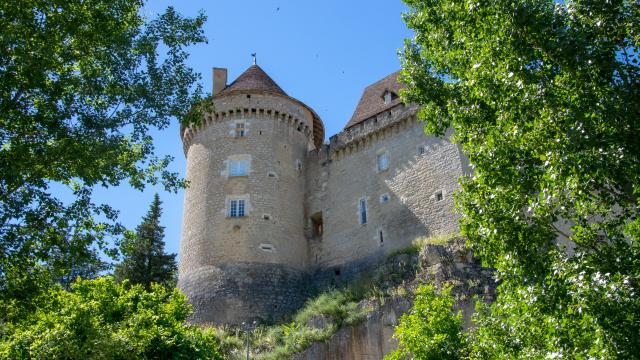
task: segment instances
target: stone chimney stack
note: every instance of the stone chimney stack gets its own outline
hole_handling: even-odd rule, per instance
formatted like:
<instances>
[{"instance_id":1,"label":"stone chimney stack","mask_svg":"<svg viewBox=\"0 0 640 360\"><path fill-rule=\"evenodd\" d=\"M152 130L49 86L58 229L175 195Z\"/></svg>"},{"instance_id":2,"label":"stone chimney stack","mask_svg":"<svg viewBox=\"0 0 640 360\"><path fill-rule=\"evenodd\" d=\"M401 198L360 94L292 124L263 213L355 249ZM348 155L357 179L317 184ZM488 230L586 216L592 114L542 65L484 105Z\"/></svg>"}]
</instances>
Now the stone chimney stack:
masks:
<instances>
[{"instance_id":1,"label":"stone chimney stack","mask_svg":"<svg viewBox=\"0 0 640 360\"><path fill-rule=\"evenodd\" d=\"M213 89L212 94L215 95L219 93L226 87L227 83L227 69L225 68L215 68L214 66L213 71Z\"/></svg>"}]
</instances>

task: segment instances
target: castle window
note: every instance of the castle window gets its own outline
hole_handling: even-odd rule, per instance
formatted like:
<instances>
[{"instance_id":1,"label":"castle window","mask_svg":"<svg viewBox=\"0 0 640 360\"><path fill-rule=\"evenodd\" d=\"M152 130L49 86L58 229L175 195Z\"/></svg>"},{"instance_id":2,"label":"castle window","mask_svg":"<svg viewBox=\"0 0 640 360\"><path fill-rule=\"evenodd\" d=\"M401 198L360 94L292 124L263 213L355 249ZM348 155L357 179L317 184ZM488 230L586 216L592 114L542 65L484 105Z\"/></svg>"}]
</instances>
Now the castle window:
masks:
<instances>
[{"instance_id":1,"label":"castle window","mask_svg":"<svg viewBox=\"0 0 640 360\"><path fill-rule=\"evenodd\" d=\"M248 176L249 166L249 161L247 160L229 160L229 176L233 177Z\"/></svg>"},{"instance_id":2,"label":"castle window","mask_svg":"<svg viewBox=\"0 0 640 360\"><path fill-rule=\"evenodd\" d=\"M385 194L387 193L380 195L380 202L381 204L385 204L389 202L390 198L389 194Z\"/></svg>"},{"instance_id":3,"label":"castle window","mask_svg":"<svg viewBox=\"0 0 640 360\"><path fill-rule=\"evenodd\" d=\"M377 166L378 172L380 172L388 170L389 166L389 154L386 152L382 153L377 155Z\"/></svg>"},{"instance_id":4,"label":"castle window","mask_svg":"<svg viewBox=\"0 0 640 360\"><path fill-rule=\"evenodd\" d=\"M384 238L382 230L380 230L379 233L379 242L381 246L384 242Z\"/></svg>"},{"instance_id":5,"label":"castle window","mask_svg":"<svg viewBox=\"0 0 640 360\"><path fill-rule=\"evenodd\" d=\"M242 122L238 122L240 123L236 123L235 133L235 137L238 138L243 138L245 135L245 124Z\"/></svg>"},{"instance_id":6,"label":"castle window","mask_svg":"<svg viewBox=\"0 0 640 360\"><path fill-rule=\"evenodd\" d=\"M260 244L259 248L263 251L268 252L274 252L275 250L274 246L271 244Z\"/></svg>"},{"instance_id":7,"label":"castle window","mask_svg":"<svg viewBox=\"0 0 640 360\"><path fill-rule=\"evenodd\" d=\"M300 160L296 160L296 167L297 171L302 171L302 162Z\"/></svg>"},{"instance_id":8,"label":"castle window","mask_svg":"<svg viewBox=\"0 0 640 360\"><path fill-rule=\"evenodd\" d=\"M384 97L384 102L385 104L389 104L391 101L391 92L387 92L389 91L385 92Z\"/></svg>"},{"instance_id":9,"label":"castle window","mask_svg":"<svg viewBox=\"0 0 640 360\"><path fill-rule=\"evenodd\" d=\"M359 200L359 214L360 224L363 225L367 224L367 209L366 198L365 200L364 198Z\"/></svg>"},{"instance_id":10,"label":"castle window","mask_svg":"<svg viewBox=\"0 0 640 360\"><path fill-rule=\"evenodd\" d=\"M238 199L234 200L230 200L229 203L228 216L231 217L244 217L245 215L245 210L246 208L244 199Z\"/></svg>"},{"instance_id":11,"label":"castle window","mask_svg":"<svg viewBox=\"0 0 640 360\"><path fill-rule=\"evenodd\" d=\"M419 146L417 149L417 153L420 157L420 155L424 155L425 153L425 147L423 146Z\"/></svg>"},{"instance_id":12,"label":"castle window","mask_svg":"<svg viewBox=\"0 0 640 360\"><path fill-rule=\"evenodd\" d=\"M388 90L384 92L383 96L383 100L385 104L390 104L394 99L398 98L398 95L391 91Z\"/></svg>"},{"instance_id":13,"label":"castle window","mask_svg":"<svg viewBox=\"0 0 640 360\"><path fill-rule=\"evenodd\" d=\"M323 221L322 212L317 212L310 217L311 223L311 234L313 238L321 238L323 233Z\"/></svg>"},{"instance_id":14,"label":"castle window","mask_svg":"<svg viewBox=\"0 0 640 360\"><path fill-rule=\"evenodd\" d=\"M443 199L443 191L440 190L435 193L435 201L438 202L442 201Z\"/></svg>"}]
</instances>

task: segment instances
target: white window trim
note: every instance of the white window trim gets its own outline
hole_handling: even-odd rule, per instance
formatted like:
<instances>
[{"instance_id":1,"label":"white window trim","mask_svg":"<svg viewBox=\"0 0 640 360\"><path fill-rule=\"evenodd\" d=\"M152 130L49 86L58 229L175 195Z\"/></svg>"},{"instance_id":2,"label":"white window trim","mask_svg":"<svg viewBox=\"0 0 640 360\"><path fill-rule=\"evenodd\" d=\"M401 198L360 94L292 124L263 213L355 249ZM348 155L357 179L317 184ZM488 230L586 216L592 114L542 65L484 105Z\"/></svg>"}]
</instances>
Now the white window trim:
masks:
<instances>
[{"instance_id":1,"label":"white window trim","mask_svg":"<svg viewBox=\"0 0 640 360\"><path fill-rule=\"evenodd\" d=\"M240 119L232 121L229 124L229 131L228 135L232 138L237 139L241 139L246 138L249 134L250 122L246 119ZM242 128L244 131L243 136L238 136L237 132L239 123L243 125Z\"/></svg>"},{"instance_id":2,"label":"white window trim","mask_svg":"<svg viewBox=\"0 0 640 360\"><path fill-rule=\"evenodd\" d=\"M376 153L376 169L378 173L384 172L390 169L390 156L388 151L384 150ZM381 162L381 158L385 160L385 162ZM382 163L385 166L381 166Z\"/></svg>"},{"instance_id":3,"label":"white window trim","mask_svg":"<svg viewBox=\"0 0 640 360\"><path fill-rule=\"evenodd\" d=\"M233 218L240 217L245 217L246 215L246 200L242 199L233 199L229 201L228 216L229 217Z\"/></svg>"},{"instance_id":4,"label":"white window trim","mask_svg":"<svg viewBox=\"0 0 640 360\"><path fill-rule=\"evenodd\" d=\"M225 203L225 213L226 217L231 219L244 218L248 216L250 210L249 195L240 195L238 196L228 196ZM236 204L235 211L236 215L232 216L234 212L234 203ZM240 215L240 210L242 207L242 215Z\"/></svg>"},{"instance_id":5,"label":"white window trim","mask_svg":"<svg viewBox=\"0 0 640 360\"><path fill-rule=\"evenodd\" d=\"M250 171L251 167L251 160L249 156L234 156L227 159L227 171L228 177L245 177L249 176ZM240 164L243 164L242 167L236 168L233 166L240 166Z\"/></svg>"},{"instance_id":6,"label":"white window trim","mask_svg":"<svg viewBox=\"0 0 640 360\"><path fill-rule=\"evenodd\" d=\"M260 250L265 251L263 252L268 252L272 253L276 251L275 247L273 244L265 243L261 243L259 246Z\"/></svg>"}]
</instances>

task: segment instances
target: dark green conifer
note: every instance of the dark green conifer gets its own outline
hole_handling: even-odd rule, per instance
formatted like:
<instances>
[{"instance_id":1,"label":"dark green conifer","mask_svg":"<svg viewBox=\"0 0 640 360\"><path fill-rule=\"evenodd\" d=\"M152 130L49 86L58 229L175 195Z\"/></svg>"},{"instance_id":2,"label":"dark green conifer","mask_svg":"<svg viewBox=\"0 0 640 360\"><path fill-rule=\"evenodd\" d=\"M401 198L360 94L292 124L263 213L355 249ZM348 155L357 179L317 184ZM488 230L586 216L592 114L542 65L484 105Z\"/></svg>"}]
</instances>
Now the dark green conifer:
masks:
<instances>
[{"instance_id":1,"label":"dark green conifer","mask_svg":"<svg viewBox=\"0 0 640 360\"><path fill-rule=\"evenodd\" d=\"M164 227L160 225L161 209L161 202L158 194L155 194L154 199L147 214L136 228L135 235L128 236L121 245L121 251L123 258L122 262L116 266L114 275L119 282L127 279L134 284L141 284L150 289L152 283L157 283L167 287L175 287L175 278L177 267L175 258L177 254L166 254L164 248Z\"/></svg>"}]
</instances>

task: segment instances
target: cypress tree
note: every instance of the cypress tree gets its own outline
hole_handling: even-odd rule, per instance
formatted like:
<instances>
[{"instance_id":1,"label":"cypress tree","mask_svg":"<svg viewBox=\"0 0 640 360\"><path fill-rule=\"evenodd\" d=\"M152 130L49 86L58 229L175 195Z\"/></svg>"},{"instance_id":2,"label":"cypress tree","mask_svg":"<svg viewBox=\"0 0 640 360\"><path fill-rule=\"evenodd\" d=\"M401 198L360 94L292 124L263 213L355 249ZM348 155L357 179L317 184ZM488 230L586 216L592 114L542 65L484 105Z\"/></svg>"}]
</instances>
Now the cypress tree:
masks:
<instances>
[{"instance_id":1,"label":"cypress tree","mask_svg":"<svg viewBox=\"0 0 640 360\"><path fill-rule=\"evenodd\" d=\"M164 227L159 224L162 211L159 195L156 193L148 212L136 229L135 235L132 235L125 239L121 245L121 252L123 256L122 262L115 267L115 279L121 281L127 279L133 284L142 284L149 290L152 283L157 283L167 287L175 287L175 276L177 271L176 254L166 254L164 248Z\"/></svg>"}]
</instances>

